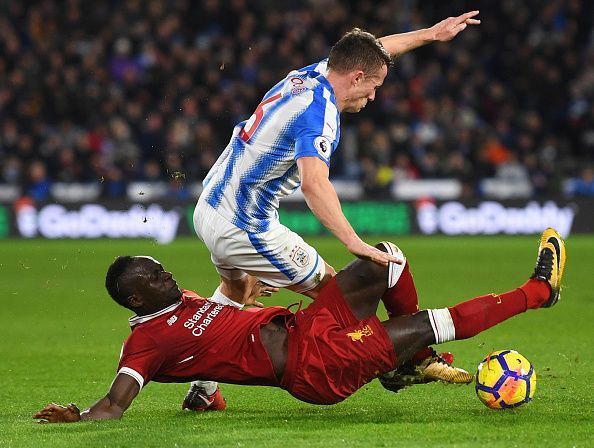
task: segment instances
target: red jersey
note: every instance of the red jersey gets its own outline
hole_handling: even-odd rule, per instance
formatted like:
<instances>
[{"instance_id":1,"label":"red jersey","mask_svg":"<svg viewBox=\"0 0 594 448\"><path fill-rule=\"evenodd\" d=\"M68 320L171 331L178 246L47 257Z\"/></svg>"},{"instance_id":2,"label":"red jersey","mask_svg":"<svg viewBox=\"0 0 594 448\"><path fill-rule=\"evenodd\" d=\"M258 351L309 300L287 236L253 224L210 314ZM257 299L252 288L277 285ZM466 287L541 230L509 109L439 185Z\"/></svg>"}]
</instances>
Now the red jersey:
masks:
<instances>
[{"instance_id":1,"label":"red jersey","mask_svg":"<svg viewBox=\"0 0 594 448\"><path fill-rule=\"evenodd\" d=\"M261 342L259 329L277 316L293 314L284 307L269 307L254 313L243 311L231 306L215 303L201 297L192 291L184 290L180 301L154 314L143 316L134 316L130 321L132 332L123 345L117 373L129 374L138 382L141 388L149 381L166 382L186 382L197 379L205 379L227 383L278 386L279 382L275 376L271 362Z\"/></svg>"}]
</instances>

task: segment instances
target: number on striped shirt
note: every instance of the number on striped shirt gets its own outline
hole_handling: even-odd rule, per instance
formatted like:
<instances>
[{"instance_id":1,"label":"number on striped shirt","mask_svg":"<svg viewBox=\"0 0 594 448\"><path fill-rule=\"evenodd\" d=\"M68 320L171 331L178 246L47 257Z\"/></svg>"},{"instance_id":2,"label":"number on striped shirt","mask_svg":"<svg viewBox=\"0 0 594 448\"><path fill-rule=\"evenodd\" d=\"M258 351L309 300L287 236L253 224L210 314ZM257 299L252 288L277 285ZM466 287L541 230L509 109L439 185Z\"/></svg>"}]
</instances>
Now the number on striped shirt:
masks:
<instances>
[{"instance_id":1,"label":"number on striped shirt","mask_svg":"<svg viewBox=\"0 0 594 448\"><path fill-rule=\"evenodd\" d=\"M277 93L263 101L258 105L255 111L249 119L245 124L239 135L244 142L248 142L257 129L261 122L264 116L264 107L268 105L281 98L281 93Z\"/></svg>"}]
</instances>

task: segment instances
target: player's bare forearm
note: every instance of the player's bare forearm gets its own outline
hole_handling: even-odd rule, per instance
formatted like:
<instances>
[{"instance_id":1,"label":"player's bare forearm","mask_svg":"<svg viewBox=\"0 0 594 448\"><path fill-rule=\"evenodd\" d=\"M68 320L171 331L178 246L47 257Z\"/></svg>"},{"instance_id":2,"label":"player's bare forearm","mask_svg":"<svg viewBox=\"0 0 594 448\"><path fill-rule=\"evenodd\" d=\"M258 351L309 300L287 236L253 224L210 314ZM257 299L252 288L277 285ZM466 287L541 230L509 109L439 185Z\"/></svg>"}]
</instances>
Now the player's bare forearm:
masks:
<instances>
[{"instance_id":1,"label":"player's bare forearm","mask_svg":"<svg viewBox=\"0 0 594 448\"><path fill-rule=\"evenodd\" d=\"M341 208L340 202L335 190L328 177L328 168L323 162L316 158L312 157L299 158L297 163L300 171L301 179L301 189L309 208L320 222L348 248L351 244L360 239L344 215Z\"/></svg>"},{"instance_id":2,"label":"player's bare forearm","mask_svg":"<svg viewBox=\"0 0 594 448\"><path fill-rule=\"evenodd\" d=\"M50 403L41 410L36 413L32 418L39 419L39 423L72 423L84 420L95 420L118 419L123 415L123 410L117 406L111 406L109 398L106 396L98 401L88 409L81 413L78 408L74 403L65 406L54 403Z\"/></svg>"},{"instance_id":3,"label":"player's bare forearm","mask_svg":"<svg viewBox=\"0 0 594 448\"><path fill-rule=\"evenodd\" d=\"M382 37L379 39L384 47L392 57L396 57L434 41L430 32L429 29L421 29L410 32L390 35Z\"/></svg>"},{"instance_id":4,"label":"player's bare forearm","mask_svg":"<svg viewBox=\"0 0 594 448\"><path fill-rule=\"evenodd\" d=\"M332 185L329 181L322 181L314 185L310 185L303 193L309 207L318 220L347 247L358 238L354 230L344 215L341 208L338 197Z\"/></svg>"},{"instance_id":5,"label":"player's bare forearm","mask_svg":"<svg viewBox=\"0 0 594 448\"><path fill-rule=\"evenodd\" d=\"M304 157L297 160L302 182L301 186L303 194L309 207L321 223L329 230L344 244L348 251L360 258L385 266L390 262L401 264L403 260L398 257L391 255L365 243L356 233L343 213L337 193L328 178L328 166L316 157Z\"/></svg>"},{"instance_id":6,"label":"player's bare forearm","mask_svg":"<svg viewBox=\"0 0 594 448\"><path fill-rule=\"evenodd\" d=\"M118 374L106 396L102 398L86 410L81 413L74 403L67 406L51 403L47 405L32 417L37 419L42 423L71 423L83 420L97 420L120 419L140 390L139 384L129 375L122 374Z\"/></svg>"},{"instance_id":7,"label":"player's bare forearm","mask_svg":"<svg viewBox=\"0 0 594 448\"><path fill-rule=\"evenodd\" d=\"M396 57L405 53L432 42L445 42L452 39L469 25L476 25L480 24L480 20L473 18L479 14L479 11L471 11L456 17L449 17L439 22L431 27L410 32L397 34L381 37L379 40L392 57Z\"/></svg>"},{"instance_id":8,"label":"player's bare forearm","mask_svg":"<svg viewBox=\"0 0 594 448\"><path fill-rule=\"evenodd\" d=\"M81 420L99 420L120 419L126 410L122 408L117 404L112 402L108 394L106 396L99 400L93 405L81 413Z\"/></svg>"}]
</instances>

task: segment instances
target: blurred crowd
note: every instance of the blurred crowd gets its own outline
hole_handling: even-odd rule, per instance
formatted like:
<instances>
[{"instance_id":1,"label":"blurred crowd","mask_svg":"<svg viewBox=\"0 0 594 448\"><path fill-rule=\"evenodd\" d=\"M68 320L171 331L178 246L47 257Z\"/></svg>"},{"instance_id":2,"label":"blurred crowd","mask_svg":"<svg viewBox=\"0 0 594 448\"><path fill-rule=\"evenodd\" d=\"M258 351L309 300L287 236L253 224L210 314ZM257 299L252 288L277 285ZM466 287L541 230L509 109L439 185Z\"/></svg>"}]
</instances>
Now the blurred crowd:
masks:
<instances>
[{"instance_id":1,"label":"blurred crowd","mask_svg":"<svg viewBox=\"0 0 594 448\"><path fill-rule=\"evenodd\" d=\"M120 1L44 0L33 2L5 0L0 3L0 184L21 185L24 193L37 200L46 200L53 182L100 183L105 198L123 197L130 181L165 182L171 198L189 198L188 183L200 181L226 145L235 123L248 118L264 93L289 71L326 58L331 45L346 31L357 25L379 36L426 27L450 15L481 7L482 26L467 30L452 42L427 46L398 58L374 103L357 115L344 114L342 142L332 161L332 175L340 179L360 179L368 197L384 196L393 183L404 179L455 178L463 184L463 196L481 197L480 180L488 177L531 183L535 196L568 195L594 195L594 6L589 0L513 1L488 2L391 0L311 0L276 2L271 0L134 0Z\"/></svg>"}]
</instances>

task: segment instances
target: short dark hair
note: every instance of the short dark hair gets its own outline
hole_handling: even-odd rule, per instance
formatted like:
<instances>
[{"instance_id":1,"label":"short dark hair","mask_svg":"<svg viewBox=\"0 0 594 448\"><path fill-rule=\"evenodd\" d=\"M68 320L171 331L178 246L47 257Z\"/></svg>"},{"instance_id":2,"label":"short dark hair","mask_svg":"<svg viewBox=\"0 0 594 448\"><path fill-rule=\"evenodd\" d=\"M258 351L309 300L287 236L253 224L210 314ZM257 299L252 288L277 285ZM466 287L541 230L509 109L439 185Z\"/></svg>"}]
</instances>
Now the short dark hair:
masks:
<instances>
[{"instance_id":1,"label":"short dark hair","mask_svg":"<svg viewBox=\"0 0 594 448\"><path fill-rule=\"evenodd\" d=\"M377 72L384 64L389 67L392 62L392 58L380 42L374 35L359 28L353 28L352 30L343 35L341 39L333 46L330 52L328 62L328 68L337 72L342 73L348 72L354 70L361 70L366 74L372 74Z\"/></svg>"},{"instance_id":2,"label":"short dark hair","mask_svg":"<svg viewBox=\"0 0 594 448\"><path fill-rule=\"evenodd\" d=\"M108 268L105 281L105 286L112 299L125 308L131 309L128 302L128 298L132 292L126 290L121 283L121 279L127 272L134 258L130 256L119 256Z\"/></svg>"}]
</instances>

